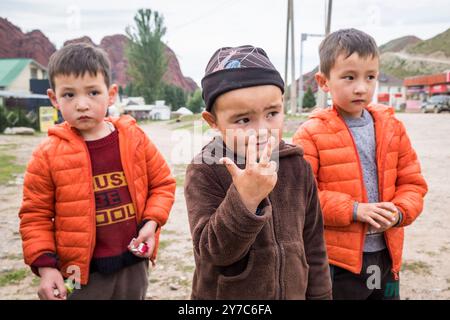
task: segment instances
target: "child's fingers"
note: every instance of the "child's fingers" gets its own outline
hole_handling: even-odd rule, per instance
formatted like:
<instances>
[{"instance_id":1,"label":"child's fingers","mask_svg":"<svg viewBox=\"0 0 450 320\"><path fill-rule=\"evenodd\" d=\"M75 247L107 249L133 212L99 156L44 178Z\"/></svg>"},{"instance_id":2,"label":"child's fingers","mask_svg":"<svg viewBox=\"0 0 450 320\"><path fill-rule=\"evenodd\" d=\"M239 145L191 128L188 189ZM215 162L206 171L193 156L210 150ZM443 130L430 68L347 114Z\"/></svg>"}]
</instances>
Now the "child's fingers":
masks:
<instances>
[{"instance_id":1,"label":"child's fingers","mask_svg":"<svg viewBox=\"0 0 450 320\"><path fill-rule=\"evenodd\" d=\"M371 218L378 222L380 224L386 227L388 227L391 225L392 221L390 218L386 218L384 215L384 213L382 214L378 212L380 211L376 211L371 214Z\"/></svg>"},{"instance_id":2,"label":"child's fingers","mask_svg":"<svg viewBox=\"0 0 450 320\"><path fill-rule=\"evenodd\" d=\"M67 290L64 283L63 279L62 278L59 280L55 281L56 286L59 293L60 294L56 297L62 299L66 299L67 295Z\"/></svg>"},{"instance_id":3,"label":"child's fingers","mask_svg":"<svg viewBox=\"0 0 450 320\"><path fill-rule=\"evenodd\" d=\"M269 153L271 148L270 143L270 138L268 142L266 145L263 150L261 154L261 156L259 160L259 164L263 165L264 166L268 166L270 159L270 155Z\"/></svg>"},{"instance_id":4,"label":"child's fingers","mask_svg":"<svg viewBox=\"0 0 450 320\"><path fill-rule=\"evenodd\" d=\"M374 208L374 212L391 222L395 220L395 216L393 215L391 211L384 209L380 208L376 208L375 210Z\"/></svg>"},{"instance_id":5,"label":"child's fingers","mask_svg":"<svg viewBox=\"0 0 450 320\"><path fill-rule=\"evenodd\" d=\"M378 206L379 207L386 210L393 212L397 212L397 207L391 202L382 202L377 204Z\"/></svg>"},{"instance_id":6,"label":"child's fingers","mask_svg":"<svg viewBox=\"0 0 450 320\"><path fill-rule=\"evenodd\" d=\"M274 142L275 138L271 136L272 137L269 137L268 141L262 153L262 155L260 159L260 164L267 165L268 165L271 158Z\"/></svg>"},{"instance_id":7,"label":"child's fingers","mask_svg":"<svg viewBox=\"0 0 450 320\"><path fill-rule=\"evenodd\" d=\"M366 220L366 222L373 226L375 229L379 229L382 227L370 217L367 217Z\"/></svg>"},{"instance_id":8,"label":"child's fingers","mask_svg":"<svg viewBox=\"0 0 450 320\"><path fill-rule=\"evenodd\" d=\"M224 164L226 167L231 176L233 177L237 175L240 169L236 166L236 165L230 158L226 157L219 159L219 163Z\"/></svg>"},{"instance_id":9,"label":"child's fingers","mask_svg":"<svg viewBox=\"0 0 450 320\"><path fill-rule=\"evenodd\" d=\"M257 144L256 140L256 136L252 135L248 138L247 150L246 155L246 167L248 167L257 163L257 148L256 144Z\"/></svg>"}]
</instances>

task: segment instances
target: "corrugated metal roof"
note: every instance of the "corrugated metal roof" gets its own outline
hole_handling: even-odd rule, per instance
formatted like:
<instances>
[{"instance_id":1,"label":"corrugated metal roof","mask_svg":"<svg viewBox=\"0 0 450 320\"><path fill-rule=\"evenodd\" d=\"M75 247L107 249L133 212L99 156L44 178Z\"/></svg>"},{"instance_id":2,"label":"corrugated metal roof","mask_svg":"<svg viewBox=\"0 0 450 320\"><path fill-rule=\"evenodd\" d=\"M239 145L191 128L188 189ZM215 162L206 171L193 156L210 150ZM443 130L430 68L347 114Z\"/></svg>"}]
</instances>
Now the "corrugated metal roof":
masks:
<instances>
[{"instance_id":1,"label":"corrugated metal roof","mask_svg":"<svg viewBox=\"0 0 450 320\"><path fill-rule=\"evenodd\" d=\"M39 94L34 94L25 92L21 92L7 91L0 90L0 97L9 98L13 98L32 99L49 99L47 95Z\"/></svg>"},{"instance_id":2,"label":"corrugated metal roof","mask_svg":"<svg viewBox=\"0 0 450 320\"><path fill-rule=\"evenodd\" d=\"M20 58L14 58L10 59L0 59L0 86L6 87L10 85L19 75L25 67L33 61L32 59Z\"/></svg>"}]
</instances>

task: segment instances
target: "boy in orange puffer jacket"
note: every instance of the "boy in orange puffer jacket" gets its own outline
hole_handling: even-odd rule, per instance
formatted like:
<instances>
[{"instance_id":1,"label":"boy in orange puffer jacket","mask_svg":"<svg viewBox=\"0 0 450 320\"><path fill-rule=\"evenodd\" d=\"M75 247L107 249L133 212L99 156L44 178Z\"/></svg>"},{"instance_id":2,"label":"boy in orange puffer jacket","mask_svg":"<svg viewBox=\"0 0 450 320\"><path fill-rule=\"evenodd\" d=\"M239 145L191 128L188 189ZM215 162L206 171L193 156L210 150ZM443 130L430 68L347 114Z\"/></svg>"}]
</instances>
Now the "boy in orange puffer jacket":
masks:
<instances>
[{"instance_id":1,"label":"boy in orange puffer jacket","mask_svg":"<svg viewBox=\"0 0 450 320\"><path fill-rule=\"evenodd\" d=\"M412 147L404 126L394 115L393 109L387 106L371 104L379 71L379 57L377 45L372 37L357 29L338 30L327 36L320 45L320 71L315 75L318 85L326 92L331 93L333 104L332 108L318 110L301 126L293 137L293 142L304 147L305 157L311 165L318 184L319 196L324 217L325 236L332 280L334 299L399 299L399 280L403 243L403 228L413 222L422 211L424 197L427 191L427 186L422 174L417 156Z\"/></svg>"},{"instance_id":2,"label":"boy in orange puffer jacket","mask_svg":"<svg viewBox=\"0 0 450 320\"><path fill-rule=\"evenodd\" d=\"M116 99L117 85L110 83L110 65L105 52L86 44L72 44L62 48L51 56L49 64L49 77L51 88L47 92L52 103L63 115L65 122L49 129L48 136L35 150L25 173L23 201L19 214L25 261L41 279L38 294L40 298L53 300L70 299L144 299L148 283L148 259L155 261L160 229L165 224L174 201L175 181L166 162L154 145L131 117L105 118L106 110ZM81 289L68 295L63 278L69 278L81 284ZM147 252L134 251L143 243L147 243Z\"/></svg>"}]
</instances>

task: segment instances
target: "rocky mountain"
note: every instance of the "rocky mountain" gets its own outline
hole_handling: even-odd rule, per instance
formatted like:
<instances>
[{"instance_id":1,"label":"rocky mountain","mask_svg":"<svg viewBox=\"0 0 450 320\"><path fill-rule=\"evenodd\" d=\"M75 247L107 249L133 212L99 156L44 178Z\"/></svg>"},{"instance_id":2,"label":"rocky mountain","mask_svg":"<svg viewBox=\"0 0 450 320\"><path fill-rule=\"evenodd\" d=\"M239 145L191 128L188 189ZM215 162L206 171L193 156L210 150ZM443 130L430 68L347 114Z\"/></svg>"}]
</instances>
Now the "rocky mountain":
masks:
<instances>
[{"instance_id":1,"label":"rocky mountain","mask_svg":"<svg viewBox=\"0 0 450 320\"><path fill-rule=\"evenodd\" d=\"M51 54L56 51L55 47L45 35L41 31L36 30L26 33L6 19L0 17L0 58L33 58L44 66L48 66L48 61ZM113 81L124 88L130 80L126 72L127 67L127 63L124 51L127 40L127 36L120 34L105 36L98 45L93 42L92 39L87 36L66 41L63 45L76 42L87 42L93 45L98 46L106 51L111 61ZM182 88L185 92L193 92L198 88L197 84L190 78L186 77L182 74L178 60L173 50L166 46L165 50L168 63L168 68L163 78L166 83Z\"/></svg>"},{"instance_id":2,"label":"rocky mountain","mask_svg":"<svg viewBox=\"0 0 450 320\"><path fill-rule=\"evenodd\" d=\"M118 34L110 36L107 36L103 38L98 46L106 51L111 61L112 69L112 77L114 82L124 87L130 80L129 76L126 74L127 62L125 55L125 47L128 40L125 35ZM168 67L166 72L163 77L163 80L167 83L181 88L187 92L194 92L197 88L197 84L190 78L186 77L182 74L178 60L175 53L167 46L165 46L165 51ZM64 45L71 43L82 42L86 42L96 46L90 38L86 36L80 38L69 40L64 43Z\"/></svg>"},{"instance_id":3,"label":"rocky mountain","mask_svg":"<svg viewBox=\"0 0 450 320\"><path fill-rule=\"evenodd\" d=\"M47 66L50 55L57 50L55 47L45 35L40 30L34 30L27 33L23 33L20 28L19 28L6 19L0 17L0 58L32 58L41 64Z\"/></svg>"}]
</instances>

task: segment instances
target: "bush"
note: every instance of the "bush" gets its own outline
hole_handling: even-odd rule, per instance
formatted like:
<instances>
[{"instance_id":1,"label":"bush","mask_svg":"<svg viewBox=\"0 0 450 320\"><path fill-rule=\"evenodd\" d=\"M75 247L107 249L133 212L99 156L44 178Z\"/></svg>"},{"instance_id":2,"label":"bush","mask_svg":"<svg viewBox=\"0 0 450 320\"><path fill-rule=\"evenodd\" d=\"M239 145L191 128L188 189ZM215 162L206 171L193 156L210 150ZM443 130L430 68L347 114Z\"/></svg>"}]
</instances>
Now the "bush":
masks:
<instances>
[{"instance_id":1,"label":"bush","mask_svg":"<svg viewBox=\"0 0 450 320\"><path fill-rule=\"evenodd\" d=\"M8 127L31 127L35 129L39 129L38 127L39 123L38 122L38 118L35 114L33 115L27 114L23 109L19 108L10 109L0 105L0 134Z\"/></svg>"},{"instance_id":2,"label":"bush","mask_svg":"<svg viewBox=\"0 0 450 320\"><path fill-rule=\"evenodd\" d=\"M197 113L201 112L201 111L204 106L203 98L202 97L202 93L200 89L197 89L188 99L187 104L187 108L193 112L193 113Z\"/></svg>"},{"instance_id":3,"label":"bush","mask_svg":"<svg viewBox=\"0 0 450 320\"><path fill-rule=\"evenodd\" d=\"M316 104L315 98L313 93L311 87L308 87L307 91L304 96L303 99L303 107L306 108L311 108L315 106Z\"/></svg>"}]
</instances>

